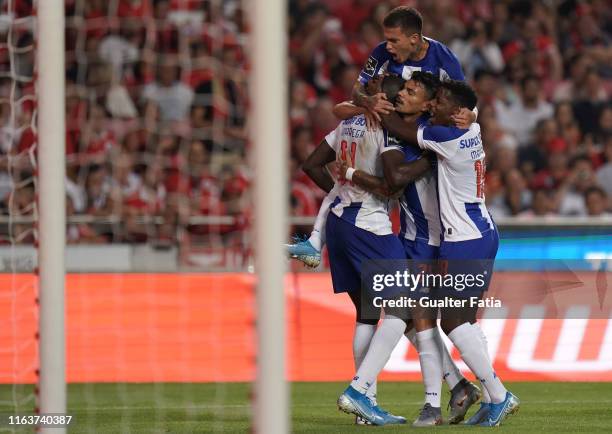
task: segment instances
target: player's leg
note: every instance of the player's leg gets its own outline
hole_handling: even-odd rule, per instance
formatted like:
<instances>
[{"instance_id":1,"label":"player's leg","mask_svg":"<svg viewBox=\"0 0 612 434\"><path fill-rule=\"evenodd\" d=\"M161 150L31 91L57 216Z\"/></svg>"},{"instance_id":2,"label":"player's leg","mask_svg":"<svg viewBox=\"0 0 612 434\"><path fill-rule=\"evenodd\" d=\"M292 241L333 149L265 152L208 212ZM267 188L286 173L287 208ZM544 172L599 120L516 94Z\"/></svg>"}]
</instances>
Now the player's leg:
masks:
<instances>
[{"instance_id":1,"label":"player's leg","mask_svg":"<svg viewBox=\"0 0 612 434\"><path fill-rule=\"evenodd\" d=\"M334 237L329 237L328 249L333 286L335 293L347 292L355 306L356 314L355 330L353 337L353 355L356 368L361 365L376 329L376 325L380 316L380 309L374 309L370 303L363 302L361 295L361 284L360 273L356 271L354 262L349 257L352 242L355 237L354 233L356 228L352 225L331 214L326 223L326 232L333 233ZM341 408L344 412L356 414L356 423L363 424L360 419L361 413L347 407ZM369 407L373 413L379 414L373 409L375 405L369 398L364 395L362 404ZM376 390L374 389L369 393L375 397ZM383 421L382 415L378 420Z\"/></svg>"},{"instance_id":2,"label":"player's leg","mask_svg":"<svg viewBox=\"0 0 612 434\"><path fill-rule=\"evenodd\" d=\"M413 423L413 427L421 427L438 425L442 424L441 405L441 390L443 378L442 363L442 348L443 344L439 335L437 324L432 312L431 318L423 318L423 309L412 309L412 315L416 331L417 346L423 381L425 398L423 407L421 409L417 418Z\"/></svg>"},{"instance_id":3,"label":"player's leg","mask_svg":"<svg viewBox=\"0 0 612 434\"><path fill-rule=\"evenodd\" d=\"M508 414L512 414L518 410L519 404L518 398L511 393L507 391L500 379L496 374L488 354L486 344L479 329L472 324L476 321L477 307L452 308L443 309L442 316L442 328L454 344L459 350L464 361L480 381L482 386L487 392L491 401L488 407L488 416L480 425L487 426L498 426ZM455 243L444 243L441 252L441 258L450 260L458 258L486 258L478 268L484 268L486 275L491 276L493 264L499 241L496 229L485 233L481 239ZM467 268L471 270L473 266L467 263ZM449 263L449 273L451 268L452 264Z\"/></svg>"},{"instance_id":4,"label":"player's leg","mask_svg":"<svg viewBox=\"0 0 612 434\"><path fill-rule=\"evenodd\" d=\"M310 267L316 267L320 264L322 247L325 243L325 228L330 206L338 195L333 188L328 195L324 198L315 221L313 229L309 238L301 241L296 238L294 243L286 245L287 253L289 257L301 261L306 265Z\"/></svg>"},{"instance_id":5,"label":"player's leg","mask_svg":"<svg viewBox=\"0 0 612 434\"><path fill-rule=\"evenodd\" d=\"M405 418L394 416L383 410L374 401L364 402L364 398L375 396L373 392L377 377L389 358L391 353L407 327L405 321L385 309L385 317L377 329L371 341L366 354L352 382L338 400L339 407L344 411L353 412L362 416L374 424L379 425L405 423ZM394 235L378 236L356 227L354 236L345 247L353 261L355 274L360 276L362 263L371 258L386 258L404 260L405 256L399 240ZM373 306L372 296L366 291L362 291L362 307ZM327 248L331 248L331 241Z\"/></svg>"},{"instance_id":6,"label":"player's leg","mask_svg":"<svg viewBox=\"0 0 612 434\"><path fill-rule=\"evenodd\" d=\"M371 341L368 350L353 379L338 401L341 407L347 400L352 401L358 401L364 396L371 397L373 389L376 385L376 379L386 364L392 352L405 330L406 326L405 320L386 313ZM377 403L373 402L373 408L370 412L361 414L365 418L372 423L377 425L396 424L406 424L406 419L402 417L393 415L380 408ZM349 407L356 404L350 402Z\"/></svg>"},{"instance_id":7,"label":"player's leg","mask_svg":"<svg viewBox=\"0 0 612 434\"><path fill-rule=\"evenodd\" d=\"M486 419L488 415L491 402L490 396L486 388L482 388L482 399L480 405L480 407L475 414L470 417L465 423L468 425L476 425L482 422ZM486 337L482 330L475 321L472 325L480 337L484 347L488 356L488 345ZM488 361L491 365L493 364L489 356Z\"/></svg>"},{"instance_id":8,"label":"player's leg","mask_svg":"<svg viewBox=\"0 0 612 434\"><path fill-rule=\"evenodd\" d=\"M406 333L407 337L414 336L415 342L412 343L418 351L425 392L424 405L419 415L412 425L417 426L430 426L442 423L441 408L441 388L442 380L446 381L451 391L449 423L457 423L462 420L469 407L479 400L480 396L479 389L464 378L452 359L448 350L442 339L437 322L437 310L418 308L412 309L412 315L416 328ZM434 265L433 261L439 257L439 248L423 241L417 240L413 241L401 238L407 257L415 261L422 261L422 267L429 267Z\"/></svg>"},{"instance_id":9,"label":"player's leg","mask_svg":"<svg viewBox=\"0 0 612 434\"><path fill-rule=\"evenodd\" d=\"M357 371L361 365L370 345L371 340L374 335L380 317L380 313L374 317L362 314L362 303L360 291L354 291L348 293L355 308L356 314L355 330L353 336L353 354L355 371ZM367 395L376 406L377 403L376 398L377 386L375 382L369 390ZM365 425L371 423L357 415L355 424L360 425Z\"/></svg>"}]
</instances>

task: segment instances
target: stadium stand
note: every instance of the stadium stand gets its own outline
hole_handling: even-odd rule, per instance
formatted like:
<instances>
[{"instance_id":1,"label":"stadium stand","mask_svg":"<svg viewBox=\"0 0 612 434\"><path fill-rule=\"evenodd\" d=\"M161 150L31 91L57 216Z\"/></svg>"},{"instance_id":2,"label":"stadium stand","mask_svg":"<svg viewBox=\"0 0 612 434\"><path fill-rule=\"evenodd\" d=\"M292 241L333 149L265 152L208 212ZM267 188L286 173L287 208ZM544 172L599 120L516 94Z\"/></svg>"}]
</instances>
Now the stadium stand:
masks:
<instances>
[{"instance_id":1,"label":"stadium stand","mask_svg":"<svg viewBox=\"0 0 612 434\"><path fill-rule=\"evenodd\" d=\"M248 166L248 26L242 2L235 0L66 0L67 189L70 243L140 242L206 244L247 250L244 229L248 226L251 176ZM603 0L557 2L444 0L409 2L424 14L424 34L448 44L458 56L479 95L479 117L487 150L487 202L493 216L528 219L534 216L597 216L610 219L612 191L612 84L611 11ZM392 0L290 1L289 84L291 143L291 207L293 216L314 216L323 194L298 169L312 148L338 123L331 111L334 104L350 97L351 88L372 47L383 39L380 23L388 9L407 2ZM4 138L0 156L0 209L4 215L27 216L34 198L31 187L12 189L33 175L29 158L16 158L32 153L36 135L31 128L32 105L20 104L13 124L8 104L0 104L0 129ZM34 60L30 49L18 55L17 74L31 74ZM32 32L23 27L11 43L17 48L32 45ZM14 0L18 16L31 16L31 0ZM0 93L5 98L10 92L11 74L1 74ZM5 73L9 67L7 42L0 51L0 67ZM17 84L20 97L32 92L32 82ZM8 155L19 170L7 171ZM31 237L22 237L19 242L32 243Z\"/></svg>"}]
</instances>

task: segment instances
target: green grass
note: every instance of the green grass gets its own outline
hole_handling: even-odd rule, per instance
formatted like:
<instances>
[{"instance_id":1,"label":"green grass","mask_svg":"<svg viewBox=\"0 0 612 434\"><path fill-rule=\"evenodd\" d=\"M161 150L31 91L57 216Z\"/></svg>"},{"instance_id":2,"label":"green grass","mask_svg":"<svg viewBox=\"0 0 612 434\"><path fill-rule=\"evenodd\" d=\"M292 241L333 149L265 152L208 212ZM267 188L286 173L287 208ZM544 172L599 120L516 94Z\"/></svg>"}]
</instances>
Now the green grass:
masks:
<instances>
[{"instance_id":1,"label":"green grass","mask_svg":"<svg viewBox=\"0 0 612 434\"><path fill-rule=\"evenodd\" d=\"M68 432L75 433L192 433L215 432L233 433L248 432L251 426L250 385L246 384L81 384L69 386L69 413L75 416ZM612 383L508 383L509 388L522 399L521 408L518 414L511 417L498 431L510 433L539 432L553 433L600 432L612 432ZM298 433L326 433L365 432L372 430L379 432L402 432L413 429L408 426L358 427L352 425L352 417L338 411L334 401L345 387L345 383L292 383L292 431ZM417 383L382 383L379 387L379 403L386 409L412 420L416 415L421 404L422 386ZM0 389L0 412L5 414L12 409L7 401L11 401L11 386L2 385ZM460 426L443 426L431 431L456 430L463 432L482 432L483 428L471 428ZM19 396L24 396L25 391L19 390Z\"/></svg>"}]
</instances>

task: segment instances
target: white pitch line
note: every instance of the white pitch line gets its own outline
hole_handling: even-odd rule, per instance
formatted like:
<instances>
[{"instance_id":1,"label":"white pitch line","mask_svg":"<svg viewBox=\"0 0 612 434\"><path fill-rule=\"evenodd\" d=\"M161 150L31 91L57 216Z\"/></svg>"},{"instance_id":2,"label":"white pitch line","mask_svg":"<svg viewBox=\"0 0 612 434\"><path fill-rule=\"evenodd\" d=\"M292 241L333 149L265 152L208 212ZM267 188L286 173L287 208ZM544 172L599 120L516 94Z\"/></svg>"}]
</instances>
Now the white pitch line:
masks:
<instances>
[{"instance_id":1,"label":"white pitch line","mask_svg":"<svg viewBox=\"0 0 612 434\"><path fill-rule=\"evenodd\" d=\"M99 410L148 410L152 409L161 410L199 410L216 409L239 408L251 408L251 405L243 404L230 404L226 405L218 404L213 405L189 406L134 406L105 406L87 407L71 408L70 410L82 412L87 412ZM576 404L580 403L591 404L612 404L612 400L539 400L533 401L521 399L521 404ZM316 408L335 407L335 404L294 404L290 407L307 407ZM415 405L421 405L423 401L404 401L393 403L385 402L384 406Z\"/></svg>"}]
</instances>

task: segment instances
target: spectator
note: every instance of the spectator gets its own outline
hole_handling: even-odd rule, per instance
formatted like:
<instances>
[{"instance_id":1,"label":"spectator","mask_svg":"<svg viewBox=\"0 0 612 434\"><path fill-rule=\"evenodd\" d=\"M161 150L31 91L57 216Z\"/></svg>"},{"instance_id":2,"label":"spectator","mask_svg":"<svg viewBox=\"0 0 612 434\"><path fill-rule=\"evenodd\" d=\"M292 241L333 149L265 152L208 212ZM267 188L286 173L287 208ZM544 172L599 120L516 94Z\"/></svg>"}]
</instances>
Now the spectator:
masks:
<instances>
[{"instance_id":1,"label":"spectator","mask_svg":"<svg viewBox=\"0 0 612 434\"><path fill-rule=\"evenodd\" d=\"M187 86L179 81L179 68L172 61L166 60L158 64L156 81L145 86L143 90L143 98L148 104L147 113L151 113L153 109L149 105L154 104L159 110L159 114L160 120L164 122L181 121L187 119L194 95L193 91Z\"/></svg>"},{"instance_id":2,"label":"spectator","mask_svg":"<svg viewBox=\"0 0 612 434\"><path fill-rule=\"evenodd\" d=\"M467 79L472 79L478 70L485 70L498 73L504 69L505 63L499 46L491 40L491 28L483 20L478 20L471 24L466 40L459 38L454 40L450 48L458 57L463 67L465 75Z\"/></svg>"},{"instance_id":3,"label":"spectator","mask_svg":"<svg viewBox=\"0 0 612 434\"><path fill-rule=\"evenodd\" d=\"M584 198L586 205L587 210L587 214L592 217L604 217L608 218L612 216L608 211L609 208L606 194L604 190L598 187L594 186L587 189L584 194Z\"/></svg>"},{"instance_id":4,"label":"spectator","mask_svg":"<svg viewBox=\"0 0 612 434\"><path fill-rule=\"evenodd\" d=\"M531 138L531 135L538 121L552 117L553 113L553 109L551 105L542 99L540 92L540 84L538 79L533 76L527 76L521 83L521 91L520 100L508 106L500 102L496 104L496 109L499 122L505 129L513 133L517 139L520 146L526 146Z\"/></svg>"},{"instance_id":5,"label":"spectator","mask_svg":"<svg viewBox=\"0 0 612 434\"><path fill-rule=\"evenodd\" d=\"M578 156L570 163L570 170L560 187L557 193L558 202L559 206L558 211L560 215L576 215L581 216L587 213L585 201L585 194L588 189L596 185L595 178L590 160L584 156Z\"/></svg>"},{"instance_id":6,"label":"spectator","mask_svg":"<svg viewBox=\"0 0 612 434\"><path fill-rule=\"evenodd\" d=\"M582 87L582 91L578 98L574 103L573 108L581 130L586 134L597 133L597 126L600 113L603 109L605 104L609 102L608 94L606 90L602 85L601 77L595 68L591 68L587 72L584 78L584 82Z\"/></svg>"},{"instance_id":7,"label":"spectator","mask_svg":"<svg viewBox=\"0 0 612 434\"><path fill-rule=\"evenodd\" d=\"M530 208L520 213L518 217L522 218L541 217L546 217L554 215L554 200L552 199L550 190L542 188L538 188L533 191L531 204Z\"/></svg>"},{"instance_id":8,"label":"spectator","mask_svg":"<svg viewBox=\"0 0 612 434\"><path fill-rule=\"evenodd\" d=\"M596 174L596 177L599 185L604 188L605 192L608 197L612 197L612 136L609 136L605 145L604 152L606 162L603 166L599 168Z\"/></svg>"}]
</instances>

